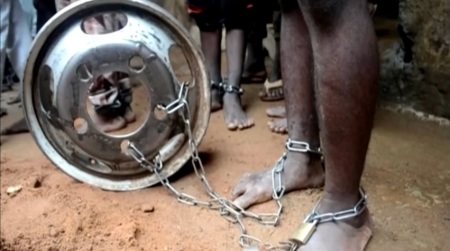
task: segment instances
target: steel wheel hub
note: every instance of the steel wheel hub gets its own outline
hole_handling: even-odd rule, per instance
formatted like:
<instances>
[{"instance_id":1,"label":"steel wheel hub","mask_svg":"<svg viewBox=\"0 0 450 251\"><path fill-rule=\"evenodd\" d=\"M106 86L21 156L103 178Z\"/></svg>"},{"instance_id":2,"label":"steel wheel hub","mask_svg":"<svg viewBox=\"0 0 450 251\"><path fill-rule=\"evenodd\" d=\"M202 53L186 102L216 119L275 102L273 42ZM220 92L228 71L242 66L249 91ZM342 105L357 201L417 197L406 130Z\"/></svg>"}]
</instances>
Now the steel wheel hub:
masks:
<instances>
[{"instance_id":1,"label":"steel wheel hub","mask_svg":"<svg viewBox=\"0 0 450 251\"><path fill-rule=\"evenodd\" d=\"M107 190L123 191L144 188L160 182L153 173L143 168L132 158L123 153L123 143L130 141L149 159L153 158L161 151L169 152L165 160L163 174L167 177L175 173L186 163L190 156L184 125L179 115L162 116L158 114L157 105L167 105L176 99L180 88L181 80L176 77L170 51L175 45L181 49L177 56L183 56L190 70L188 104L191 116L190 120L194 140L198 145L206 132L210 110L209 83L201 54L180 24L163 9L147 0L82 0L66 8L51 19L37 35L27 64L23 90L23 98L26 117L33 137L44 154L58 167L73 178ZM88 101L90 88L102 76L107 75L112 72L119 72L128 76L132 86L132 99L138 105L132 106L137 121L128 123L126 133L107 133L98 126L93 107ZM120 29L104 34L87 34L83 24L84 20L100 13L119 13L126 17L126 22Z\"/></svg>"}]
</instances>

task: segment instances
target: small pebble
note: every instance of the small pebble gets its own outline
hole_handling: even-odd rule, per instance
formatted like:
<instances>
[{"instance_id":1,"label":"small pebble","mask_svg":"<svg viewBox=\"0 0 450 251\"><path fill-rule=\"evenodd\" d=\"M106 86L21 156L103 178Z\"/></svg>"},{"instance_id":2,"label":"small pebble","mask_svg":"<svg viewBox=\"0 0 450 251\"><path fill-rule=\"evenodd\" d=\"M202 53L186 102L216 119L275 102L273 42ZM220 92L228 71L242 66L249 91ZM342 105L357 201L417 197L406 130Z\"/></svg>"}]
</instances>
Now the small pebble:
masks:
<instances>
[{"instance_id":1,"label":"small pebble","mask_svg":"<svg viewBox=\"0 0 450 251\"><path fill-rule=\"evenodd\" d=\"M16 186L12 186L7 188L6 192L9 196L13 197L19 193L22 189L22 186L20 185Z\"/></svg>"},{"instance_id":2,"label":"small pebble","mask_svg":"<svg viewBox=\"0 0 450 251\"><path fill-rule=\"evenodd\" d=\"M49 236L54 237L56 237L58 234L58 230L57 232L54 228L50 228L49 235Z\"/></svg>"},{"instance_id":3,"label":"small pebble","mask_svg":"<svg viewBox=\"0 0 450 251\"><path fill-rule=\"evenodd\" d=\"M154 206L147 204L145 204L141 206L141 210L145 213L150 213L154 212L155 208L154 210Z\"/></svg>"}]
</instances>

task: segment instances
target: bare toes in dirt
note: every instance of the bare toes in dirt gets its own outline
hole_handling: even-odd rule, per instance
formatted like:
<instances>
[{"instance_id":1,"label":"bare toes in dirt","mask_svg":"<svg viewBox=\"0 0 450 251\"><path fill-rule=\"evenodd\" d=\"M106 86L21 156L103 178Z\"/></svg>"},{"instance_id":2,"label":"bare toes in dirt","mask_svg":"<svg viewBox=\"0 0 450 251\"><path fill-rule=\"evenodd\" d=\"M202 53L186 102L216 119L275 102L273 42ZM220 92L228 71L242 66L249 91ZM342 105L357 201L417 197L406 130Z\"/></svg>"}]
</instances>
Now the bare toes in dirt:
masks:
<instances>
[{"instance_id":1,"label":"bare toes in dirt","mask_svg":"<svg viewBox=\"0 0 450 251\"><path fill-rule=\"evenodd\" d=\"M224 112L225 122L229 130L234 130L238 129L241 130L249 128L254 125L253 119L249 118L243 109L240 100L239 96L236 94L230 93L232 94L224 94Z\"/></svg>"},{"instance_id":2,"label":"bare toes in dirt","mask_svg":"<svg viewBox=\"0 0 450 251\"><path fill-rule=\"evenodd\" d=\"M366 248L372 236L373 230L372 222L368 210L364 210L366 211L356 219L350 219L358 222L350 224L344 221L330 222L317 225L317 229L305 246L298 248L297 251L364 251Z\"/></svg>"},{"instance_id":3,"label":"bare toes in dirt","mask_svg":"<svg viewBox=\"0 0 450 251\"><path fill-rule=\"evenodd\" d=\"M275 107L267 108L266 113L269 117L284 118L286 117L286 110L285 106L277 106Z\"/></svg>"},{"instance_id":4,"label":"bare toes in dirt","mask_svg":"<svg viewBox=\"0 0 450 251\"><path fill-rule=\"evenodd\" d=\"M288 133L287 126L287 120L286 118L283 118L279 119L275 119L271 121L268 122L268 125L271 131L275 133L284 134Z\"/></svg>"},{"instance_id":5,"label":"bare toes in dirt","mask_svg":"<svg viewBox=\"0 0 450 251\"><path fill-rule=\"evenodd\" d=\"M285 161L284 172L282 176L282 180L287 192L295 190L313 187L317 187L323 185L324 179L324 173L320 163L320 159L314 156L314 158L302 153L288 153ZM234 188L233 193L234 203L244 209L256 204L265 202L271 200L273 191L272 178L272 168L266 171L250 174L245 174Z\"/></svg>"}]
</instances>

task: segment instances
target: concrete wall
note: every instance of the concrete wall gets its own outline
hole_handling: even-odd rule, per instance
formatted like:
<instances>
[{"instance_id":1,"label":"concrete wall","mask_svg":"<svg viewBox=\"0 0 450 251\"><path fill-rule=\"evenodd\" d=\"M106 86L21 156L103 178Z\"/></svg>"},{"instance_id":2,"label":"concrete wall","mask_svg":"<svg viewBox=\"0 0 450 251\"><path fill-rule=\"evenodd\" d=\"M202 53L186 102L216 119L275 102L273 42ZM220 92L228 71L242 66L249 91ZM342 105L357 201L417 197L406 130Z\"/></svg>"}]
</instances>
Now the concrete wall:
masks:
<instances>
[{"instance_id":1,"label":"concrete wall","mask_svg":"<svg viewBox=\"0 0 450 251\"><path fill-rule=\"evenodd\" d=\"M442 117L450 118L450 0L400 0L399 22L401 26L402 40L383 55L382 66L382 96L387 99L397 101L410 106L420 111Z\"/></svg>"},{"instance_id":2,"label":"concrete wall","mask_svg":"<svg viewBox=\"0 0 450 251\"><path fill-rule=\"evenodd\" d=\"M404 35L397 45L386 52L382 57L381 97L386 100L398 102L412 107L417 110L445 118L450 118L450 0L400 0L399 19ZM154 0L170 12L190 31L195 40L199 43L199 33L187 14L185 6L185 0Z\"/></svg>"}]
</instances>

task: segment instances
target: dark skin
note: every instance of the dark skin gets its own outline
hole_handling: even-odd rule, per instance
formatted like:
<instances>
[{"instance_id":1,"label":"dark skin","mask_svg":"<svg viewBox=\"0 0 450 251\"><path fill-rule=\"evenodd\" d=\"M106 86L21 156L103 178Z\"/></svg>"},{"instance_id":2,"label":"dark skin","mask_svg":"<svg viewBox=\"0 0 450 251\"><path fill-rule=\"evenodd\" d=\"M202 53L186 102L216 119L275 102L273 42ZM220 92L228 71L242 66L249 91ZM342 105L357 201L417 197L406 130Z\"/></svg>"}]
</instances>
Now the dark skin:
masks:
<instances>
[{"instance_id":1,"label":"dark skin","mask_svg":"<svg viewBox=\"0 0 450 251\"><path fill-rule=\"evenodd\" d=\"M221 70L221 38L222 36L221 31L216 31L214 32L201 32L201 39L202 51L204 55L205 59L206 66L210 76L212 82L217 83L222 83ZM222 97L217 89L211 89L212 102L211 111L216 111L222 109Z\"/></svg>"},{"instance_id":2,"label":"dark skin","mask_svg":"<svg viewBox=\"0 0 450 251\"><path fill-rule=\"evenodd\" d=\"M282 64L286 99L289 137L294 140L306 141L315 147L319 142L319 136L325 162L325 174L321 171L312 155L289 153L286 161L284 179L287 191L317 185L325 180L324 194L317 209L318 213L335 212L352 208L360 198L359 189L373 122L379 72L379 61L375 33L365 0L299 0L298 5L291 5L283 8L282 45ZM360 216L343 221L320 224L309 242L297 250L306 251L363 251L372 236L372 228L368 209ZM272 186L269 172L246 175L234 190L235 202L239 205L246 207L270 199Z\"/></svg>"},{"instance_id":3,"label":"dark skin","mask_svg":"<svg viewBox=\"0 0 450 251\"><path fill-rule=\"evenodd\" d=\"M253 75L261 76L265 75L266 70L264 62L265 58L265 51L263 45L263 39L259 39L257 40L249 41L248 48L248 53L246 61L245 71L243 75L245 77ZM272 68L267 77L269 82L275 82L281 79L280 58L280 44L277 40L275 46L276 46L275 55Z\"/></svg>"},{"instance_id":4,"label":"dark skin","mask_svg":"<svg viewBox=\"0 0 450 251\"><path fill-rule=\"evenodd\" d=\"M222 108L222 102L223 104L225 122L229 130L245 129L254 125L253 120L247 116L242 107L240 96L235 93L226 93L222 96L216 89L212 89L212 111L216 111ZM245 35L243 30L235 29L227 31L226 43L227 47L228 77L228 84L240 88L240 81L243 69L243 65L245 52ZM222 82L221 71L221 44L222 34L220 30L213 32L201 32L202 51L204 55L210 77L213 82L218 83Z\"/></svg>"},{"instance_id":5,"label":"dark skin","mask_svg":"<svg viewBox=\"0 0 450 251\"><path fill-rule=\"evenodd\" d=\"M288 132L288 126L286 116L286 109L284 105L282 106L278 106L270 108L267 109L266 112L268 116L273 118L268 123L269 129L273 132L277 133L284 134ZM374 12L376 9L376 5L370 1L369 2L369 6L368 6L370 14L373 18Z\"/></svg>"},{"instance_id":6,"label":"dark skin","mask_svg":"<svg viewBox=\"0 0 450 251\"><path fill-rule=\"evenodd\" d=\"M263 45L263 38L259 37L250 37L247 46L247 56L245 62L243 76L244 78L249 76L264 77L267 75L266 70L264 62L265 58L265 51Z\"/></svg>"},{"instance_id":7,"label":"dark skin","mask_svg":"<svg viewBox=\"0 0 450 251\"><path fill-rule=\"evenodd\" d=\"M280 43L279 39L275 39L275 53L273 62L272 69L268 71L265 65L265 60L266 52L263 45L263 41L264 37L258 36L250 36L247 46L247 56L245 61L243 77L254 76L260 76L264 77L268 73L267 77L268 81L272 83L277 81L281 79L280 53ZM260 23L265 27L267 23Z\"/></svg>"}]
</instances>

